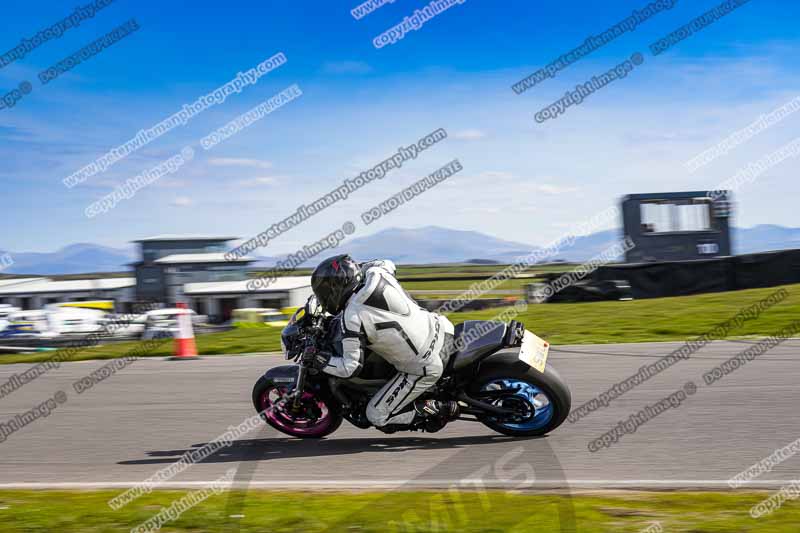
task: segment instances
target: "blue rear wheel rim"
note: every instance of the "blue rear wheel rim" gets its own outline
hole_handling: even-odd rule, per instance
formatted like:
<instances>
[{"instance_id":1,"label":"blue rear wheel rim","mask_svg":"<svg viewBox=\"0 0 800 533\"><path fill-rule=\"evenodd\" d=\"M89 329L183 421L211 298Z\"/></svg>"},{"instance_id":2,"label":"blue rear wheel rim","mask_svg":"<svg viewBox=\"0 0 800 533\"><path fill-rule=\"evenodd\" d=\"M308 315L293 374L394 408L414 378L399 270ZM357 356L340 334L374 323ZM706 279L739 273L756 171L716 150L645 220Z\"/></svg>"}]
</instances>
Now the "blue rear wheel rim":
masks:
<instances>
[{"instance_id":1,"label":"blue rear wheel rim","mask_svg":"<svg viewBox=\"0 0 800 533\"><path fill-rule=\"evenodd\" d=\"M495 423L511 430L528 431L544 428L552 419L554 414L554 407L547 393L540 388L525 381L510 378L493 380L482 387L481 392L506 390L515 391L493 401L493 405L502 406L505 400L506 407L527 404L534 412L529 412L524 421L517 423L507 422L492 418Z\"/></svg>"}]
</instances>

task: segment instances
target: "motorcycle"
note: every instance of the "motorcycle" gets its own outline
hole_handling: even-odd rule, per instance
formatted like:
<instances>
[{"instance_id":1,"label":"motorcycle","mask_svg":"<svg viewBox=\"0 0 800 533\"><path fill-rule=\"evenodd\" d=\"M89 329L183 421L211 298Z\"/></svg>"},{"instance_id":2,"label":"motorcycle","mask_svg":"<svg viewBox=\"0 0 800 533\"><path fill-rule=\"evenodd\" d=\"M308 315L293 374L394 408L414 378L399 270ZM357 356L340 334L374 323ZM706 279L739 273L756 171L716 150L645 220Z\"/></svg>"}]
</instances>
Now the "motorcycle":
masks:
<instances>
[{"instance_id":1,"label":"motorcycle","mask_svg":"<svg viewBox=\"0 0 800 533\"><path fill-rule=\"evenodd\" d=\"M467 321L455 326L453 350L446 356L444 373L435 386L419 397L459 402L460 414L457 420L479 422L502 434L519 437L544 435L561 425L570 411L571 395L568 387L547 361L549 344L529 331L520 322ZM356 376L346 379L330 376L316 370L311 363L317 350L328 349L341 356L341 315L331 316L323 312L315 297L311 296L303 308L298 309L282 332L281 343L287 360L293 360L295 364L272 368L259 378L253 389L252 398L255 409L270 426L288 435L301 438L322 438L335 432L345 419L358 428L366 429L372 426L366 416L366 407L370 398L396 374L396 370L376 354L366 350L364 367ZM450 422L439 418L421 418L407 429L436 432Z\"/></svg>"}]
</instances>

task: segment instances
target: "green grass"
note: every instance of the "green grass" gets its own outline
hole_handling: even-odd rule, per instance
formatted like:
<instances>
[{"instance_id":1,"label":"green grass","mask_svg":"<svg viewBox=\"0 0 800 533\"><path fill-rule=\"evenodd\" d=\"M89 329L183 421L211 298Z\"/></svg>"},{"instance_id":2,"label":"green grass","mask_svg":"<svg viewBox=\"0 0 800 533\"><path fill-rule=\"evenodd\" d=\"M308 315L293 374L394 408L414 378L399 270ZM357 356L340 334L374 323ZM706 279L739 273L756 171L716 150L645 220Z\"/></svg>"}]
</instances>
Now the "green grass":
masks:
<instances>
[{"instance_id":1,"label":"green grass","mask_svg":"<svg viewBox=\"0 0 800 533\"><path fill-rule=\"evenodd\" d=\"M407 276L439 274L444 275L484 274L490 276L504 269L509 264L495 264L487 265L470 264L466 265L399 265L397 268L397 273L399 277ZM525 269L526 272L537 272L564 271L569 269L570 264L566 263L554 263L550 264L533 265Z\"/></svg>"},{"instance_id":2,"label":"green grass","mask_svg":"<svg viewBox=\"0 0 800 533\"><path fill-rule=\"evenodd\" d=\"M226 332L198 335L196 341L198 352L203 355L232 354L280 351L280 334L281 328L261 327L259 328L237 328ZM69 360L75 361L95 359L109 359L123 357L140 345L140 342L120 342L81 350L74 354ZM0 363L33 363L45 361L53 357L56 352L41 352L30 354L0 354ZM156 348L144 354L137 354L149 357L160 357L173 355L173 343L171 339L158 344Z\"/></svg>"},{"instance_id":3,"label":"green grass","mask_svg":"<svg viewBox=\"0 0 800 533\"><path fill-rule=\"evenodd\" d=\"M441 278L480 276L488 278L501 271L508 266L503 264L485 265L471 265L397 265L397 277L402 281L420 277L443 277ZM568 271L575 265L566 263L557 263L553 264L534 265L523 270L528 274L534 274L550 272L563 272ZM277 276L309 276L312 272L313 268L302 268L291 271L274 273ZM251 272L252 277L268 272L264 271Z\"/></svg>"},{"instance_id":4,"label":"green grass","mask_svg":"<svg viewBox=\"0 0 800 533\"><path fill-rule=\"evenodd\" d=\"M571 344L680 341L698 336L734 316L740 310L774 292L778 288L768 288L680 297L619 302L605 302L574 304L553 304L529 305L528 310L517 317L527 328L554 344ZM205 355L278 351L280 347L280 328L263 327L235 329L227 332L202 335L197 336L198 351ZM789 295L785 300L761 314L757 319L745 321L741 327L730 332L731 337L766 336L800 319L800 285L784 286ZM79 351L71 360L104 359L124 356L138 343L116 343ZM455 323L471 320L490 320L505 308L495 308L481 311L453 313L447 316ZM0 363L40 362L52 358L52 352L30 354L14 354L0 355ZM147 355L154 356L172 355L172 342L167 342Z\"/></svg>"},{"instance_id":5,"label":"green grass","mask_svg":"<svg viewBox=\"0 0 800 533\"><path fill-rule=\"evenodd\" d=\"M742 309L775 292L778 288L768 288L668 298L574 304L533 304L528 306L528 310L517 317L531 331L555 344L573 344L672 341L681 341L698 336L734 316ZM757 319L745 321L740 328L731 331L729 336L766 336L800 319L800 284L784 286L789 295L786 299L761 314ZM503 309L490 309L476 312L457 313L450 316L452 321L475 320L490 320Z\"/></svg>"},{"instance_id":6,"label":"green grass","mask_svg":"<svg viewBox=\"0 0 800 533\"><path fill-rule=\"evenodd\" d=\"M548 532L571 531L593 533L637 533L658 521L665 532L748 532L795 533L800 522L800 502L788 501L770 515L755 520L748 515L749 508L766 497L769 493L614 493L607 495L529 495L498 492L285 493L253 491L230 493L214 495L163 527L163 532L213 532L239 525L241 532L302 533L327 532L441 532L478 533L498 532L525 533L536 531ZM0 530L7 532L96 532L127 531L147 520L184 495L185 491L157 491L142 497L117 511L110 510L106 502L120 491L0 491ZM241 501L240 505L226 506L231 501ZM231 514L245 516L231 519Z\"/></svg>"},{"instance_id":7,"label":"green grass","mask_svg":"<svg viewBox=\"0 0 800 533\"><path fill-rule=\"evenodd\" d=\"M402 282L402 286L408 291L423 290L458 290L465 291L473 284L480 283L482 280L437 280L435 281L408 281ZM519 278L506 280L495 287L496 290L522 290L524 286L535 282L535 278ZM488 294L487 296L492 297L497 295Z\"/></svg>"}]
</instances>

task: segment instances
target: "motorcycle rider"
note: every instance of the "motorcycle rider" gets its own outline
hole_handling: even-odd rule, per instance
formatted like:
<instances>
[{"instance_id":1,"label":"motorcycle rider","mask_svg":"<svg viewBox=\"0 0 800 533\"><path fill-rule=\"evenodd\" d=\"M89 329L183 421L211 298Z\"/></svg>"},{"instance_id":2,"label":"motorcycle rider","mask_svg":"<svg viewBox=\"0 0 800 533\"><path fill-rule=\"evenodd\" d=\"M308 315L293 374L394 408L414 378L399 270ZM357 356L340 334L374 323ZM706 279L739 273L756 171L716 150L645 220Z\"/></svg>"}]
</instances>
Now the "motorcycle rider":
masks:
<instances>
[{"instance_id":1,"label":"motorcycle rider","mask_svg":"<svg viewBox=\"0 0 800 533\"><path fill-rule=\"evenodd\" d=\"M316 368L330 375L345 378L356 376L364 364L364 352L367 347L396 368L399 373L369 400L366 412L367 419L380 430L389 431L408 427L416 417L450 420L458 417L458 403L454 401L443 402L434 400L414 401L423 393L432 387L442 375L447 356L451 349L454 327L447 318L421 308L400 285L395 276L396 268L391 260L378 260L359 264L347 255L339 255L323 260L313 272L311 282L313 291L325 311L332 315L342 314L342 357L323 351L318 352L312 363Z\"/></svg>"}]
</instances>

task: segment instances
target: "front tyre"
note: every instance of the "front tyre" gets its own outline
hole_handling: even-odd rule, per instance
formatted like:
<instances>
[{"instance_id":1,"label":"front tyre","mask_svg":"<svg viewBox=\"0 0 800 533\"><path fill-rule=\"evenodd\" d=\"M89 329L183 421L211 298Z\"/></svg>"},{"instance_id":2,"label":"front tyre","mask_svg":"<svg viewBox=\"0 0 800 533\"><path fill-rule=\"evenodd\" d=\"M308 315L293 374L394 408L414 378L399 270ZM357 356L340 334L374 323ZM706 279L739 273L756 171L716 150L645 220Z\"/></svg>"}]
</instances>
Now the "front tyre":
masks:
<instances>
[{"instance_id":1,"label":"front tyre","mask_svg":"<svg viewBox=\"0 0 800 533\"><path fill-rule=\"evenodd\" d=\"M518 360L509 365L491 365L481 371L471 391L472 396L499 407L517 410L521 415L511 418L500 418L493 415L485 415L478 418L482 423L493 430L506 435L519 437L544 435L555 429L563 423L571 408L571 395L567 386L552 366L546 365L545 372L541 373Z\"/></svg>"},{"instance_id":2,"label":"front tyre","mask_svg":"<svg viewBox=\"0 0 800 533\"><path fill-rule=\"evenodd\" d=\"M328 399L322 397L316 392L312 390L305 391L301 398L301 406L296 411L285 397L291 392L292 388L284 383L276 383L270 378L262 376L253 387L252 398L255 408L269 425L285 434L300 438L322 438L334 432L342 423L342 417L333 407Z\"/></svg>"}]
</instances>

